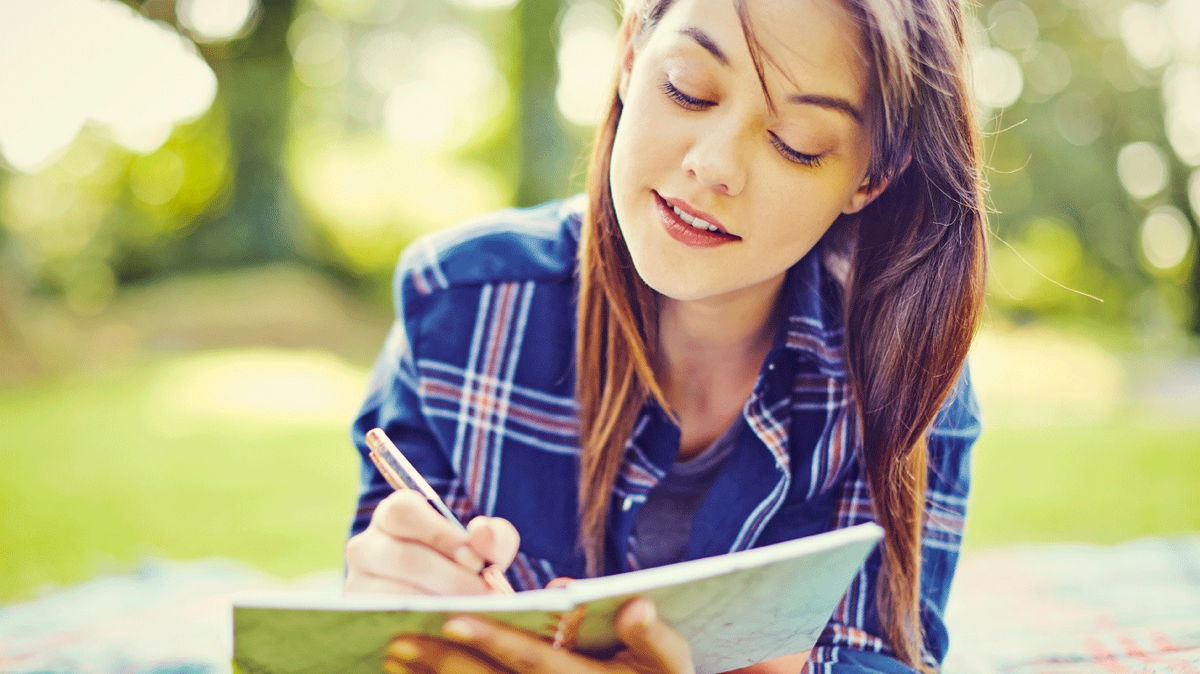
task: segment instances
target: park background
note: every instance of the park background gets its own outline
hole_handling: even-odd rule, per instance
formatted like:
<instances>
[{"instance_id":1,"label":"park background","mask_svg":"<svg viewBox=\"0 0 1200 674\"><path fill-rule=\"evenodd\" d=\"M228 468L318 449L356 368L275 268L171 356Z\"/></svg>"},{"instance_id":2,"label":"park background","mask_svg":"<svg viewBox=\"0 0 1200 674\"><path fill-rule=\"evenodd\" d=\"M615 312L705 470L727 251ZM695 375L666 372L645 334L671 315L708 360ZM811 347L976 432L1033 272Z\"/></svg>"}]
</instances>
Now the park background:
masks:
<instances>
[{"instance_id":1,"label":"park background","mask_svg":"<svg viewBox=\"0 0 1200 674\"><path fill-rule=\"evenodd\" d=\"M390 319L389 277L398 253L414 237L503 206L536 204L580 190L585 152L610 74L618 7L613 0L145 0L11 0L0 3L0 563L0 604L24 600L104 574L125 573L147 559L232 558L284 578L337 567L356 493L357 463L347 431ZM966 551L1026 542L1112 543L1150 535L1200 531L1200 254L1200 2L998 0L978 3L970 29L974 89L985 126L992 227L988 309L971 357L986 427L976 451Z\"/></svg>"}]
</instances>

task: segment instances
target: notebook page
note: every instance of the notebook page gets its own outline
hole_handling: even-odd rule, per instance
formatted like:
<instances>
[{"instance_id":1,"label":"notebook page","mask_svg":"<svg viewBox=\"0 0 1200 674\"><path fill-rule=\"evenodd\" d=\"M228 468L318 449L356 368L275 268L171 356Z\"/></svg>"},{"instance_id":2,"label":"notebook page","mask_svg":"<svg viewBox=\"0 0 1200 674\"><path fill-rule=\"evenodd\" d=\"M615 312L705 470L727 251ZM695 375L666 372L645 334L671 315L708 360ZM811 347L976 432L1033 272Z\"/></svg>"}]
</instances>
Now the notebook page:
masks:
<instances>
[{"instance_id":1,"label":"notebook page","mask_svg":"<svg viewBox=\"0 0 1200 674\"><path fill-rule=\"evenodd\" d=\"M602 652L618 644L612 628L616 612L631 595L640 594L653 599L661 616L688 640L698 672L719 672L811 648L852 579L883 533L876 524L866 524L760 548L618 575L572 582L567 589L579 604L587 603L586 614L575 643L580 650Z\"/></svg>"},{"instance_id":2,"label":"notebook page","mask_svg":"<svg viewBox=\"0 0 1200 674\"><path fill-rule=\"evenodd\" d=\"M382 596L290 593L247 595L234 601L234 672L241 672L372 673L380 673L386 645L398 634L439 635L442 625L451 616L460 613L475 613L550 638L554 636L561 615L573 606L571 600L561 589L525 592L512 595L455 596Z\"/></svg>"}]
</instances>

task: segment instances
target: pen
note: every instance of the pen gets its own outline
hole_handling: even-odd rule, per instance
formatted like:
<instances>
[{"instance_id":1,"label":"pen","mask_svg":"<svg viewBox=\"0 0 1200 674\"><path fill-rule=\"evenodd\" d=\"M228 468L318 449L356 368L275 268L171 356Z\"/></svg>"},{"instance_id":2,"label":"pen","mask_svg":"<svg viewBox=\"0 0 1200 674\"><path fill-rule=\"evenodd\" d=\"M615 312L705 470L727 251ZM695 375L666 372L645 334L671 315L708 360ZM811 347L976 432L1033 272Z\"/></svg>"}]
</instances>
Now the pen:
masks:
<instances>
[{"instance_id":1,"label":"pen","mask_svg":"<svg viewBox=\"0 0 1200 674\"><path fill-rule=\"evenodd\" d=\"M466 528L457 518L427 482L379 427L366 432L365 439L370 450L369 455L372 461L389 484L396 490L411 489L421 494L431 506L445 518L465 532ZM478 573L491 588L506 594L514 594L514 590L505 578L502 572L494 566L486 564Z\"/></svg>"}]
</instances>

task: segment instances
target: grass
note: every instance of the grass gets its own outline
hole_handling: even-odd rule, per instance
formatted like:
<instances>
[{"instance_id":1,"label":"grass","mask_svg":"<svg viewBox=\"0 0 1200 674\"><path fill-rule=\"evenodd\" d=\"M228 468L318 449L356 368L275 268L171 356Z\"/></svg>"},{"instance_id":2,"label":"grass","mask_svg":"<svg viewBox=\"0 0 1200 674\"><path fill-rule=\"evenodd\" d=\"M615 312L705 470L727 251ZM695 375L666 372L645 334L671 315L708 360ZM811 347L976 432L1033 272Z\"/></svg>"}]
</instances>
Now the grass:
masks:
<instances>
[{"instance_id":1,"label":"grass","mask_svg":"<svg viewBox=\"0 0 1200 674\"><path fill-rule=\"evenodd\" d=\"M346 430L356 400L348 399L349 411L338 405L343 422L223 417L192 402L187 414L166 415L164 383L180 376L178 361L167 360L139 366L119 373L41 383L34 388L8 391L0 395L0 442L5 460L0 482L0 602L32 596L44 587L74 583L101 573L128 569L146 555L178 559L224 556L240 559L271 573L286 576L341 566L341 547L355 498L356 466Z\"/></svg>"},{"instance_id":2,"label":"grass","mask_svg":"<svg viewBox=\"0 0 1200 674\"><path fill-rule=\"evenodd\" d=\"M1111 543L1142 536L1183 532L1200 532L1200 424L1187 425L1143 413L1091 423L1035 428L986 429L973 453L973 482L965 546L969 549L1020 542L1079 541L1097 543Z\"/></svg>"},{"instance_id":3,"label":"grass","mask_svg":"<svg viewBox=\"0 0 1200 674\"><path fill-rule=\"evenodd\" d=\"M38 382L0 393L0 443L5 461L0 483L0 603L36 596L43 588L80 582L100 573L126 571L146 556L182 559L216 556L231 557L284 577L341 566L341 547L355 497L356 467L345 430L365 386L365 373L321 352L236 349L139 361L118 371ZM1146 535L1200 530L1200 424L1187 425L1125 406L1099 419L1022 428L1000 413L1001 423L987 429L974 454L974 477L967 545L974 549L1024 541L1080 541L1108 543Z\"/></svg>"}]
</instances>

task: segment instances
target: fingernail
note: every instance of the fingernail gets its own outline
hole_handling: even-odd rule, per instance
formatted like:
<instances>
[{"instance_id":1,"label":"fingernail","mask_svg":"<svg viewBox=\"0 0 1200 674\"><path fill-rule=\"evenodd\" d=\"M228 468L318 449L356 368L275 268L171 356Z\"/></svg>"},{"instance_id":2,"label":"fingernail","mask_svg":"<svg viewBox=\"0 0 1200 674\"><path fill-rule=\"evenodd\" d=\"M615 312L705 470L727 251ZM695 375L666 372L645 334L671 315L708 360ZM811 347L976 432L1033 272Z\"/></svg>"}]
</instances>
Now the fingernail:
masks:
<instances>
[{"instance_id":1,"label":"fingernail","mask_svg":"<svg viewBox=\"0 0 1200 674\"><path fill-rule=\"evenodd\" d=\"M471 641L477 636L479 631L477 626L473 624L469 620L462 618L452 618L443 625L442 631L444 635L457 641Z\"/></svg>"},{"instance_id":2,"label":"fingernail","mask_svg":"<svg viewBox=\"0 0 1200 674\"><path fill-rule=\"evenodd\" d=\"M392 659L385 659L382 665L382 671L386 674L410 674L410 669L404 665Z\"/></svg>"},{"instance_id":3,"label":"fingernail","mask_svg":"<svg viewBox=\"0 0 1200 674\"><path fill-rule=\"evenodd\" d=\"M391 643L388 649L388 654L397 659L404 661L416 661L421 655L420 649L411 641L399 640Z\"/></svg>"},{"instance_id":4,"label":"fingernail","mask_svg":"<svg viewBox=\"0 0 1200 674\"><path fill-rule=\"evenodd\" d=\"M643 629L649 629L656 619L656 610L653 602L645 599L641 600L643 606L641 619L639 620L639 624Z\"/></svg>"}]
</instances>

